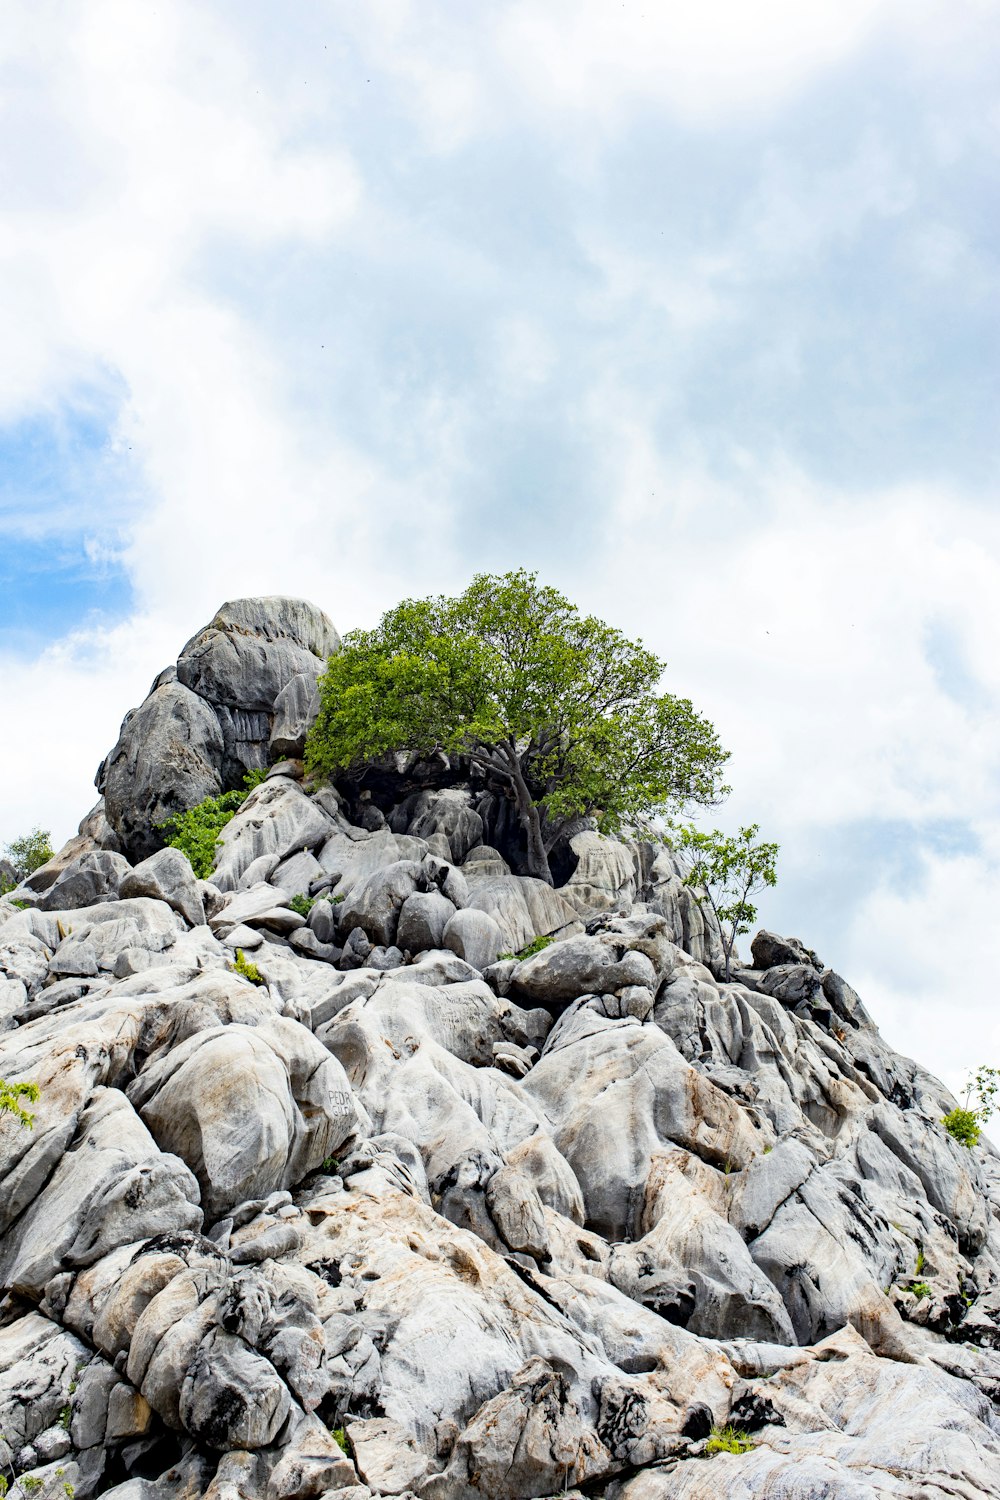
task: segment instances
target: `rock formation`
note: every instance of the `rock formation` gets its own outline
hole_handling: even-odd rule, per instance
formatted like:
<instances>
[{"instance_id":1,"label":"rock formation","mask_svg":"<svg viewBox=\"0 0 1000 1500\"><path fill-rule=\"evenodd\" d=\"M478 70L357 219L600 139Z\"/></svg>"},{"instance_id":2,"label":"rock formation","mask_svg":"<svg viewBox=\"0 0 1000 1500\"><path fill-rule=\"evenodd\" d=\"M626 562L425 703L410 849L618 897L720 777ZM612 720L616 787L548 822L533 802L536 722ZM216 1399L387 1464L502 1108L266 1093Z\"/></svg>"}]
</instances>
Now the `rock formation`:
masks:
<instances>
[{"instance_id":1,"label":"rock formation","mask_svg":"<svg viewBox=\"0 0 1000 1500\"><path fill-rule=\"evenodd\" d=\"M583 1490L620 1500L719 1497L983 1497L1000 1495L1000 1171L991 1145L959 1145L940 1123L955 1101L934 1077L887 1047L852 987L797 940L758 933L749 963L723 983L720 945L667 848L580 831L558 855L559 888L520 876L512 825L492 792L454 766L379 765L366 786L311 787L300 760L323 658L339 644L326 616L298 600L229 602L157 680L98 773L103 797L68 848L0 904L0 1078L39 1085L33 1129L1 1116L0 1468L12 1493L41 1500L238 1500L415 1495L422 1500L520 1500ZM224 831L211 880L199 880L156 825L268 764L271 768ZM749 1452L718 1452L709 1434L729 1426L749 1435Z\"/></svg>"}]
</instances>

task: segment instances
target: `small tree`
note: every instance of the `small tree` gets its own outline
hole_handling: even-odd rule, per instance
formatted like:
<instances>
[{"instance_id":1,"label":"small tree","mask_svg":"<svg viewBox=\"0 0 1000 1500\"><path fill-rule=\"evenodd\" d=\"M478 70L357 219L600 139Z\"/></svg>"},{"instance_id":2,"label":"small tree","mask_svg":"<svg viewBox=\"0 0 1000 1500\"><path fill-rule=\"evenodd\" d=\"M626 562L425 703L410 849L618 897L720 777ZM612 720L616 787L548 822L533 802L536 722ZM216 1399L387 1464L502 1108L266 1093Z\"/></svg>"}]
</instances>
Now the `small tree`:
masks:
<instances>
[{"instance_id":1,"label":"small tree","mask_svg":"<svg viewBox=\"0 0 1000 1500\"><path fill-rule=\"evenodd\" d=\"M572 823L592 816L603 831L612 832L642 815L665 814L691 803L712 804L729 790L719 783L726 758L711 724L695 712L690 702L656 690L665 664L643 646L593 616L583 616L560 592L537 584L536 575L522 570L501 576L479 575L460 597L406 601L387 613L374 630L350 632L320 682L321 707L306 746L306 765L314 776L361 775L367 765L390 751L463 755L514 803L525 836L529 872L552 884L548 855Z\"/></svg>"},{"instance_id":2,"label":"small tree","mask_svg":"<svg viewBox=\"0 0 1000 1500\"><path fill-rule=\"evenodd\" d=\"M732 955L737 937L747 934L756 917L756 907L748 902L751 895L776 884L775 866L779 848L776 843L758 842L759 824L740 829L735 837L728 837L717 831L705 833L691 827L682 828L675 837L676 846L688 854L693 862L685 882L700 903L713 911L719 923L725 962L725 981L730 979Z\"/></svg>"},{"instance_id":3,"label":"small tree","mask_svg":"<svg viewBox=\"0 0 1000 1500\"><path fill-rule=\"evenodd\" d=\"M982 1065L967 1081L963 1105L956 1108L943 1117L942 1122L952 1137L968 1148L978 1144L982 1126L986 1124L996 1109L995 1099L1000 1087L1000 1069Z\"/></svg>"},{"instance_id":4,"label":"small tree","mask_svg":"<svg viewBox=\"0 0 1000 1500\"><path fill-rule=\"evenodd\" d=\"M14 868L18 880L22 881L53 857L49 831L35 827L28 833L16 838L5 846L5 852Z\"/></svg>"}]
</instances>

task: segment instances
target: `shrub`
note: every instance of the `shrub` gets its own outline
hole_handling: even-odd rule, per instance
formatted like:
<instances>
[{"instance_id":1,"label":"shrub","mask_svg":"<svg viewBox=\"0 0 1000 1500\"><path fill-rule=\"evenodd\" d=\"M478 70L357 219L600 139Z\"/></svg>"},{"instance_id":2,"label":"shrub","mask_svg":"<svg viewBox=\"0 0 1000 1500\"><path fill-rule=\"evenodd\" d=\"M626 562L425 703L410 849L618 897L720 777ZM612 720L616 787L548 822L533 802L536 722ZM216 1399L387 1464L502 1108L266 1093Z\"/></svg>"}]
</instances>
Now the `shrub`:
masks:
<instances>
[{"instance_id":1,"label":"shrub","mask_svg":"<svg viewBox=\"0 0 1000 1500\"><path fill-rule=\"evenodd\" d=\"M970 1148L977 1145L981 1134L976 1111L957 1107L942 1118L941 1122L952 1137L961 1144Z\"/></svg>"},{"instance_id":2,"label":"shrub","mask_svg":"<svg viewBox=\"0 0 1000 1500\"><path fill-rule=\"evenodd\" d=\"M30 1102L37 1102L39 1095L38 1085L32 1082L21 1082L11 1083L0 1078L0 1114L5 1113L13 1114L23 1126L29 1129L33 1128L34 1115L25 1110L20 1101L25 1098Z\"/></svg>"},{"instance_id":3,"label":"shrub","mask_svg":"<svg viewBox=\"0 0 1000 1500\"><path fill-rule=\"evenodd\" d=\"M231 821L250 793L264 778L264 771L251 771L245 776L243 787L217 796L207 798L193 808L174 815L158 826L157 831L163 833L168 846L178 848L188 859L197 878L208 879L214 867L217 844L223 828Z\"/></svg>"},{"instance_id":4,"label":"shrub","mask_svg":"<svg viewBox=\"0 0 1000 1500\"><path fill-rule=\"evenodd\" d=\"M539 935L535 937L518 952L517 958L522 961L530 958L541 952L555 941L554 937L550 935Z\"/></svg>"},{"instance_id":5,"label":"shrub","mask_svg":"<svg viewBox=\"0 0 1000 1500\"><path fill-rule=\"evenodd\" d=\"M306 919L316 903L316 899L303 894L295 894L289 902L289 908Z\"/></svg>"},{"instance_id":6,"label":"shrub","mask_svg":"<svg viewBox=\"0 0 1000 1500\"><path fill-rule=\"evenodd\" d=\"M728 1425L722 1428L713 1427L706 1444L705 1454L713 1454L725 1452L739 1455L752 1450L755 1445L746 1431Z\"/></svg>"},{"instance_id":7,"label":"shrub","mask_svg":"<svg viewBox=\"0 0 1000 1500\"><path fill-rule=\"evenodd\" d=\"M255 964L247 959L242 949L237 949L235 962L230 966L232 971L246 978L255 985L265 985L266 981Z\"/></svg>"}]
</instances>

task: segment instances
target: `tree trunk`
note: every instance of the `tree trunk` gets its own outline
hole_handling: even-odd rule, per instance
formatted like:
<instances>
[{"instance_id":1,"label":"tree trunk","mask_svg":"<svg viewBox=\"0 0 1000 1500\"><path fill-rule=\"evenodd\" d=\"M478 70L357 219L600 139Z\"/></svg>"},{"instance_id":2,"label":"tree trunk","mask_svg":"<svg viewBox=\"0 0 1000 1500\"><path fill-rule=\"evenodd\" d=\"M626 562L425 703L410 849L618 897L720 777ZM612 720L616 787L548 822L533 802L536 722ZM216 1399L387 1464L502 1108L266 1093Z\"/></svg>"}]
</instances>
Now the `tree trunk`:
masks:
<instances>
[{"instance_id":1,"label":"tree trunk","mask_svg":"<svg viewBox=\"0 0 1000 1500\"><path fill-rule=\"evenodd\" d=\"M514 755L510 760L512 777L519 815L526 837L529 874L554 886L542 832L539 811L531 797L517 759Z\"/></svg>"}]
</instances>

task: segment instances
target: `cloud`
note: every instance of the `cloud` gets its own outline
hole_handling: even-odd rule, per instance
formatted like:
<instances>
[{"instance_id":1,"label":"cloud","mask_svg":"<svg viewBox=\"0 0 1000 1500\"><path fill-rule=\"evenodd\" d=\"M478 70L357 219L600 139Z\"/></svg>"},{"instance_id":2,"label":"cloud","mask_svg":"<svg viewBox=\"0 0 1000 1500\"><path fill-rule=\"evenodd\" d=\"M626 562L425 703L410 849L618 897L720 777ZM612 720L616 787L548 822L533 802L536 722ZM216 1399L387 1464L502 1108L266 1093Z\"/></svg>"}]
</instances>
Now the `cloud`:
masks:
<instances>
[{"instance_id":1,"label":"cloud","mask_svg":"<svg viewBox=\"0 0 1000 1500\"><path fill-rule=\"evenodd\" d=\"M783 844L780 887L761 904L762 919L808 938L903 1032L915 1005L932 1055L955 1003L949 962L921 954L936 920L978 966L998 857L996 604L1000 534L988 508L994 423L984 330L996 304L997 264L980 208L995 159L986 75L995 7L896 0L686 4L510 3L482 9L398 0L279 17L264 4L50 0L7 7L2 38L0 249L0 434L6 462L0 524L14 578L25 547L118 578L128 619L87 617L83 584L75 628L30 659L10 644L0 658L5 703L17 707L9 772L0 782L0 839L37 820L63 839L94 800L90 779L126 711L224 598L260 591L311 596L343 628L371 622L398 597L460 588L473 570L527 564L668 657L670 685L711 715L734 754L727 824L756 820ZM962 990L972 1061L980 1061L977 998ZM37 623L63 632L67 599ZM964 1066L957 1034L940 1054Z\"/></svg>"},{"instance_id":2,"label":"cloud","mask_svg":"<svg viewBox=\"0 0 1000 1500\"><path fill-rule=\"evenodd\" d=\"M876 0L816 0L806 8L792 0L762 0L751 7L736 0L707 0L663 6L633 2L612 7L596 0L540 6L522 2L508 8L498 31L508 66L517 70L533 94L562 109L594 116L606 127L624 113L650 103L673 110L688 123L703 125L759 108L773 110L806 85L812 76L838 62L868 36L890 7Z\"/></svg>"}]
</instances>

